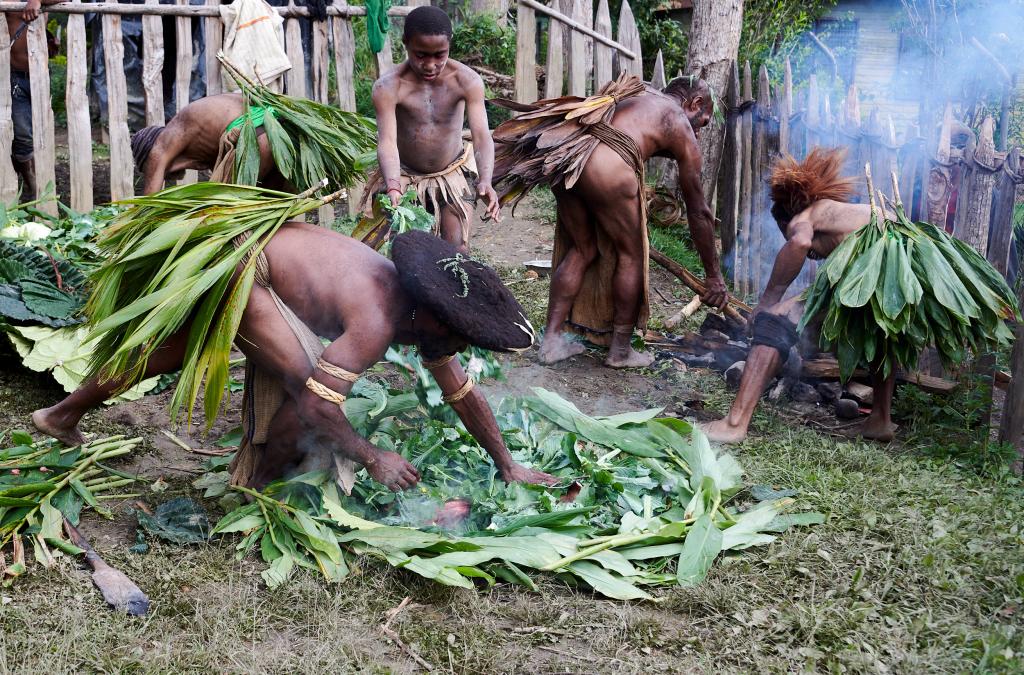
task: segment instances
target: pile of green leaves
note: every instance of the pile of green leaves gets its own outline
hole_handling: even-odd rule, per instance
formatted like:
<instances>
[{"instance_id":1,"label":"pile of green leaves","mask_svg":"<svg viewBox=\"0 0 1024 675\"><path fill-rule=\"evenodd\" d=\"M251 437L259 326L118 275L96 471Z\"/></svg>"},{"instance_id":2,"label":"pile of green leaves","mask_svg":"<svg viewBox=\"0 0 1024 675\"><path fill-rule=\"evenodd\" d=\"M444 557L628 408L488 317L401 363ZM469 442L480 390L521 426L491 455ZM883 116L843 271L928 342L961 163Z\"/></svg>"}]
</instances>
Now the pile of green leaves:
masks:
<instances>
[{"instance_id":1,"label":"pile of green leaves","mask_svg":"<svg viewBox=\"0 0 1024 675\"><path fill-rule=\"evenodd\" d=\"M112 519L112 513L101 504L111 492L135 482L137 478L108 467L103 462L132 452L141 442L140 438L126 439L122 436L115 436L66 449L54 441L33 443L31 436L23 432L13 432L10 438L15 445L0 451L0 577L5 585L26 571L25 543L32 545L35 559L45 567L52 566L58 553L79 554L84 552L70 543L63 534L63 519L67 518L73 525L77 525L83 508L88 507L105 518ZM3 549L11 545L11 561L9 565Z\"/></svg>"},{"instance_id":2,"label":"pile of green leaves","mask_svg":"<svg viewBox=\"0 0 1024 675\"><path fill-rule=\"evenodd\" d=\"M378 195L372 206L371 214L365 214L360 218L352 232L351 236L370 246L385 256L389 256L391 240L397 235L408 231L417 230L429 232L433 230L435 219L427 210L417 203L418 198L415 189L410 188L402 196L398 205L392 205L387 194Z\"/></svg>"},{"instance_id":3,"label":"pile of green leaves","mask_svg":"<svg viewBox=\"0 0 1024 675\"><path fill-rule=\"evenodd\" d=\"M269 566L262 574L269 587L284 583L297 566L319 571L331 582L345 579L352 556L367 555L446 585L474 588L474 581L491 585L498 579L536 589L535 576L551 572L571 585L584 584L605 596L620 599L650 599L646 587L699 584L720 554L770 542L790 525L822 522L821 514L780 515L794 500L763 490L757 503L733 504L741 492L739 465L729 456L715 454L704 436L684 421L659 417L660 409L603 417L589 417L556 395L538 388L534 397L506 399L496 415L516 461L554 474L563 481L555 488L501 483L488 456L463 428L435 419L406 394L362 405L356 393L346 401L345 411L379 447L395 450L419 467L423 480L409 493L391 494L362 472L352 496L343 496L328 475L318 472L272 483L262 493L240 488L255 501L228 514L213 529L214 534L243 533L237 547L241 558L256 547ZM437 508L453 498L470 502L468 518L448 529ZM563 500L567 489L576 500Z\"/></svg>"},{"instance_id":4,"label":"pile of green leaves","mask_svg":"<svg viewBox=\"0 0 1024 675\"><path fill-rule=\"evenodd\" d=\"M996 345L1008 345L1013 335L1003 321L1019 317L1016 299L1000 274L974 249L927 222L912 223L897 203L895 221L879 217L873 208L871 222L844 240L819 269L814 283L810 288L800 330L822 313L825 317L821 332L821 347L836 351L843 381L850 378L857 367L880 369L884 377L898 368L912 368L923 348L934 345L944 363L951 366L964 360L966 346L976 353Z\"/></svg>"},{"instance_id":5,"label":"pile of green leaves","mask_svg":"<svg viewBox=\"0 0 1024 675\"><path fill-rule=\"evenodd\" d=\"M223 64L242 90L247 106L269 108L263 120L263 126L277 169L290 184L301 190L318 184L325 176L332 190L350 186L362 177L365 167L373 162L376 145L376 126L374 121L364 116L302 98L285 96L248 80L219 55ZM260 160L256 128L250 117L242 125L236 148L234 183L254 185L258 182Z\"/></svg>"},{"instance_id":6,"label":"pile of green leaves","mask_svg":"<svg viewBox=\"0 0 1024 675\"><path fill-rule=\"evenodd\" d=\"M122 202L130 207L113 220L98 242L107 259L92 276L93 290L86 307L91 326L90 341L97 340L89 375L124 376L129 387L142 379L150 355L191 318L192 322L184 362L171 407L175 416L184 404L190 414L205 379L204 409L208 426L215 420L229 379L229 353L254 281L258 254L285 221L322 206L336 195L320 199L246 186L214 183L200 183L173 187ZM250 255L235 283L230 280L245 256ZM250 236L236 247L233 240L246 232Z\"/></svg>"},{"instance_id":7,"label":"pile of green leaves","mask_svg":"<svg viewBox=\"0 0 1024 675\"><path fill-rule=\"evenodd\" d=\"M79 314L86 297L86 278L78 268L66 260L56 258L44 248L22 246L5 239L0 239L0 321L7 323L26 324L39 324L51 327L66 326L81 322Z\"/></svg>"}]
</instances>

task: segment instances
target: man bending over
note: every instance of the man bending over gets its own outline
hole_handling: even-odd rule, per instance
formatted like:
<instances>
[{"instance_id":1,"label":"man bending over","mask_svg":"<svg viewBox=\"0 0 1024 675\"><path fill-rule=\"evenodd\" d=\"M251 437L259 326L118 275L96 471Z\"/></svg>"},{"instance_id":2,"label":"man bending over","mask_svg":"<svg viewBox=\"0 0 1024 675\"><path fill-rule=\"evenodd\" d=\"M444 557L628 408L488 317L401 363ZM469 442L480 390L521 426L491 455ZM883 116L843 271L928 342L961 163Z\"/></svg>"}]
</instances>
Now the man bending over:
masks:
<instances>
[{"instance_id":1,"label":"man bending over","mask_svg":"<svg viewBox=\"0 0 1024 675\"><path fill-rule=\"evenodd\" d=\"M438 8L426 6L414 9L406 18L403 39L407 54L406 61L381 76L373 86L373 100L377 115L379 168L369 178L361 209L369 212L378 193L385 192L394 206L409 187L414 188L422 205L434 214L438 234L463 252L467 251L473 205L478 197L486 201L487 216L497 219L500 207L491 180L494 162L494 147L489 130L484 102L484 86L480 76L467 66L449 58L452 25L447 15ZM463 143L463 122L467 117L473 143Z\"/></svg>"},{"instance_id":2,"label":"man bending over","mask_svg":"<svg viewBox=\"0 0 1024 675\"><path fill-rule=\"evenodd\" d=\"M593 342L610 345L605 364L612 367L646 367L653 361L653 355L637 353L630 344L635 328L644 328L648 318L648 251L644 165L651 156L670 157L678 162L679 186L685 202L689 227L706 273L707 291L702 301L719 309L729 300L719 267L711 211L700 188L701 158L694 132L708 123L714 106L706 82L695 77L677 77L662 91L650 88L634 76L621 76L590 98L566 97L525 105L501 100L500 104L529 114L500 125L493 134L498 147L495 174L504 199L518 200L537 184L549 184L557 201L557 220L547 324L539 358L544 363L553 363L583 352L584 347L563 333L566 322Z\"/></svg>"},{"instance_id":3,"label":"man bending over","mask_svg":"<svg viewBox=\"0 0 1024 675\"><path fill-rule=\"evenodd\" d=\"M709 439L724 443L736 443L745 439L756 405L769 382L780 370L798 339L796 327L804 312L803 294L783 299L790 286L799 274L805 259L824 259L833 252L846 237L870 222L870 205L845 203L853 191L854 179L841 177L845 151L814 148L801 164L788 155L776 163L771 177L772 213L786 239L776 258L766 289L750 318L753 336L743 375L735 400L726 418L701 426ZM895 377L883 378L877 374L873 376L874 395L872 412L862 426L861 435L870 439L889 441L894 437L895 427L891 421L891 406Z\"/></svg>"}]
</instances>

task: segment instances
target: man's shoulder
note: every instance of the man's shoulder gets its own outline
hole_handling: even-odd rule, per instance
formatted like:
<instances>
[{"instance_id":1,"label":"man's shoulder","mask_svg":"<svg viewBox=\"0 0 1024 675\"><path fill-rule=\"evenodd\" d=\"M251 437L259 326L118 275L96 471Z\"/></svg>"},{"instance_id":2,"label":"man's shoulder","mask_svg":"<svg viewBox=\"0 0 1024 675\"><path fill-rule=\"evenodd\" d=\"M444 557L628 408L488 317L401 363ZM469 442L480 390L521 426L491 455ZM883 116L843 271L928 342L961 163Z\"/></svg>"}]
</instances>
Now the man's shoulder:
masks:
<instances>
[{"instance_id":1,"label":"man's shoulder","mask_svg":"<svg viewBox=\"0 0 1024 675\"><path fill-rule=\"evenodd\" d=\"M482 86L483 81L480 75L471 67L459 61L450 58L447 66L453 69L456 80L459 86L465 89L475 86Z\"/></svg>"}]
</instances>

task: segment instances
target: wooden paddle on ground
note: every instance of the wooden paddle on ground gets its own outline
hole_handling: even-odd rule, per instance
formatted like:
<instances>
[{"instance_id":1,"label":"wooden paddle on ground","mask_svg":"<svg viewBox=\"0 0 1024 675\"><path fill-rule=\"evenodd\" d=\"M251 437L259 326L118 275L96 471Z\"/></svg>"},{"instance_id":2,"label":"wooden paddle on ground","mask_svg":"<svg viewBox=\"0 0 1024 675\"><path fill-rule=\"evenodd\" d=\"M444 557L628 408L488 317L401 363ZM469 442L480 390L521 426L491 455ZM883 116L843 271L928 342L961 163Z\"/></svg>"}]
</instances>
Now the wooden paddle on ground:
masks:
<instances>
[{"instance_id":1,"label":"wooden paddle on ground","mask_svg":"<svg viewBox=\"0 0 1024 675\"><path fill-rule=\"evenodd\" d=\"M150 601L137 585L123 573L109 566L91 546L86 538L65 517L64 522L65 529L72 543L76 546L85 550L85 558L93 570L92 576L94 584L101 592L106 602L115 609L137 616L145 614L148 610Z\"/></svg>"}]
</instances>

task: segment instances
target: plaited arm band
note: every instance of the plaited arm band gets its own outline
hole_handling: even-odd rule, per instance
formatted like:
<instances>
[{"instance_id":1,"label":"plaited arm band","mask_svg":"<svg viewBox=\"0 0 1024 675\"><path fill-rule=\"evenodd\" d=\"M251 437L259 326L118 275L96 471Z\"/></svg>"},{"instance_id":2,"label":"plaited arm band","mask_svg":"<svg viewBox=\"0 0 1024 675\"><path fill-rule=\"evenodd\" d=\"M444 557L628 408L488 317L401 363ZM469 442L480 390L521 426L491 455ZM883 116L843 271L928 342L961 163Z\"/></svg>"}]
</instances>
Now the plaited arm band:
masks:
<instances>
[{"instance_id":1,"label":"plaited arm band","mask_svg":"<svg viewBox=\"0 0 1024 675\"><path fill-rule=\"evenodd\" d=\"M336 404L341 408L347 397L329 388L310 377L305 384L306 388L319 397L323 399Z\"/></svg>"},{"instance_id":2,"label":"plaited arm band","mask_svg":"<svg viewBox=\"0 0 1024 675\"><path fill-rule=\"evenodd\" d=\"M473 388L475 384L472 378L470 376L460 388L451 394L445 395L441 398L445 403L450 404L463 400L470 392Z\"/></svg>"},{"instance_id":3,"label":"plaited arm band","mask_svg":"<svg viewBox=\"0 0 1024 675\"><path fill-rule=\"evenodd\" d=\"M359 378L359 374L353 373L345 369L330 363L318 357L316 365L319 369L335 378L352 383L355 383Z\"/></svg>"},{"instance_id":4,"label":"plaited arm band","mask_svg":"<svg viewBox=\"0 0 1024 675\"><path fill-rule=\"evenodd\" d=\"M455 358L456 354L452 354L436 359L431 360L423 359L422 362L423 366L428 369L435 369L444 366Z\"/></svg>"}]
</instances>

